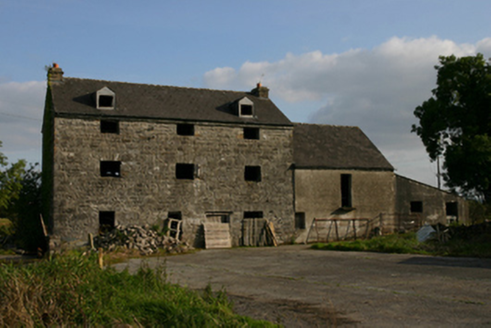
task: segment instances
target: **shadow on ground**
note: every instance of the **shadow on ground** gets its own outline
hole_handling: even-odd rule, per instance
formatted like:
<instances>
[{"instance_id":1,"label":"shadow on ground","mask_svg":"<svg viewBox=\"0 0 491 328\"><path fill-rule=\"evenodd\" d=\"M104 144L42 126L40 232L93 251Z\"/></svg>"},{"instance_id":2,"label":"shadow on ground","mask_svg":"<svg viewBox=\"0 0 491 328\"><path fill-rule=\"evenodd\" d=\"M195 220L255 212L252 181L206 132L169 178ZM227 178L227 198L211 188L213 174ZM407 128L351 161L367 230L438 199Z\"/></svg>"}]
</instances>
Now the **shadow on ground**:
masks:
<instances>
[{"instance_id":1,"label":"shadow on ground","mask_svg":"<svg viewBox=\"0 0 491 328\"><path fill-rule=\"evenodd\" d=\"M483 260L476 258L455 258L433 257L412 257L398 263L400 264L417 265L440 266L452 267L473 268L480 268L491 269L491 262L488 260Z\"/></svg>"}]
</instances>

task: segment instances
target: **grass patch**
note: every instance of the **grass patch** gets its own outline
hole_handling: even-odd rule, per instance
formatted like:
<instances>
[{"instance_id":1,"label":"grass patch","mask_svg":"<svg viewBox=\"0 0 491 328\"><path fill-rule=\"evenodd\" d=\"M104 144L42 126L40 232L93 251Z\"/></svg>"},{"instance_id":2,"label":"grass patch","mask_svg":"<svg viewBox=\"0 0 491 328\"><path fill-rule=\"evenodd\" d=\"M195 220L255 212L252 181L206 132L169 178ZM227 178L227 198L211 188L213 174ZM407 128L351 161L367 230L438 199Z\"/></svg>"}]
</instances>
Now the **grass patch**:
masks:
<instances>
[{"instance_id":1,"label":"grass patch","mask_svg":"<svg viewBox=\"0 0 491 328\"><path fill-rule=\"evenodd\" d=\"M395 234L377 237L367 240L347 241L327 243L317 243L312 245L312 249L347 251L362 251L392 253L419 254L439 256L470 257L491 258L491 230L489 226L481 226L477 228L459 226L449 228L450 239L445 243L441 243L436 240L432 239L422 243L417 242L416 233Z\"/></svg>"},{"instance_id":2,"label":"grass patch","mask_svg":"<svg viewBox=\"0 0 491 328\"><path fill-rule=\"evenodd\" d=\"M312 245L312 249L349 251L368 251L373 252L396 253L423 254L429 254L428 251L419 244L414 233L410 233L406 234L398 234L376 237L366 240L347 241L327 243L317 243Z\"/></svg>"},{"instance_id":3,"label":"grass patch","mask_svg":"<svg viewBox=\"0 0 491 328\"><path fill-rule=\"evenodd\" d=\"M142 266L137 273L131 276L128 271L118 272L111 268L101 270L97 264L97 255L84 256L78 253L69 253L50 260L22 266L8 265L0 265L0 326L111 326L123 324L138 326L201 327L215 326L238 327L276 327L272 323L255 320L234 314L230 303L223 292L213 293L209 287L203 295L166 282L165 266L154 270Z\"/></svg>"}]
</instances>

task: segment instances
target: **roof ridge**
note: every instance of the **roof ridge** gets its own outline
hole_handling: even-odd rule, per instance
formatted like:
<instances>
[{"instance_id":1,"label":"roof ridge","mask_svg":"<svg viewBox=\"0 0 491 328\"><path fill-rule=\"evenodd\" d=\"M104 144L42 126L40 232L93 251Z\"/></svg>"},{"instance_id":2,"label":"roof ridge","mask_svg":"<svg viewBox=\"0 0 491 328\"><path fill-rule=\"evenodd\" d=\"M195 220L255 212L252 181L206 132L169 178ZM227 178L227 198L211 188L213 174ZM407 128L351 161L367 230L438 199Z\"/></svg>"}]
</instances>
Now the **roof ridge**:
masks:
<instances>
[{"instance_id":1,"label":"roof ridge","mask_svg":"<svg viewBox=\"0 0 491 328\"><path fill-rule=\"evenodd\" d=\"M189 90L198 90L216 92L226 92L242 94L247 94L251 92L249 91L224 90L220 89L202 88L192 87L178 86L158 84L148 83L129 82L123 81L116 81L97 79L86 78L68 77L64 77L64 79L71 80L91 81L98 82L116 83L123 84L136 85L149 86L158 87L171 88Z\"/></svg>"},{"instance_id":2,"label":"roof ridge","mask_svg":"<svg viewBox=\"0 0 491 328\"><path fill-rule=\"evenodd\" d=\"M297 125L308 125L312 126L329 127L349 128L353 128L360 129L360 127L359 126L345 125L326 124L312 123L307 123L295 122L292 124Z\"/></svg>"}]
</instances>

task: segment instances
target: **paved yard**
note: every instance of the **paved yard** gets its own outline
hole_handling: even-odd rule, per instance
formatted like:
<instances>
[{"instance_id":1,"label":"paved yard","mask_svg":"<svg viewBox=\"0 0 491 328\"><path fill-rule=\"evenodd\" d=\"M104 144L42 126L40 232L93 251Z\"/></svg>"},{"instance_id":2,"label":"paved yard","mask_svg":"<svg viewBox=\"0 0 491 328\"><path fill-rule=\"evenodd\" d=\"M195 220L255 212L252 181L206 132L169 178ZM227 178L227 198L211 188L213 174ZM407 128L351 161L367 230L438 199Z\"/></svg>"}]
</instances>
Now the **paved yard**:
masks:
<instances>
[{"instance_id":1,"label":"paved yard","mask_svg":"<svg viewBox=\"0 0 491 328\"><path fill-rule=\"evenodd\" d=\"M434 257L411 255L324 251L310 250L305 244L272 248L242 248L200 251L194 254L147 259L148 266L165 265L170 280L193 289L203 289L209 283L215 291L224 288L234 302L237 312L257 318L280 322L288 327L331 326L383 327L403 326L414 327L491 326L491 260ZM136 259L115 266L119 269L127 267L132 271L137 269L142 260Z\"/></svg>"}]
</instances>

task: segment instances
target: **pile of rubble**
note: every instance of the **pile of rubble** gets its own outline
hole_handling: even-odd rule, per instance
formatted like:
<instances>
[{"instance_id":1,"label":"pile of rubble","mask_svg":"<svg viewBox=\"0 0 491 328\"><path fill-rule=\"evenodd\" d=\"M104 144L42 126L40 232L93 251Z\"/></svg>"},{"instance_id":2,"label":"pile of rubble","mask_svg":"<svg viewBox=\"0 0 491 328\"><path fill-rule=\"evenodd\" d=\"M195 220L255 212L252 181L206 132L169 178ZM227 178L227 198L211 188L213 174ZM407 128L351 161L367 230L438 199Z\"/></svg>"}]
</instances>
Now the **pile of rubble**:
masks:
<instances>
[{"instance_id":1,"label":"pile of rubble","mask_svg":"<svg viewBox=\"0 0 491 328\"><path fill-rule=\"evenodd\" d=\"M159 249L163 249L170 253L183 253L193 248L186 242L182 242L178 239L158 232L151 228L147 225L143 226L128 226L126 227L118 225L112 230L94 237L94 246L97 248L102 248L109 251L113 250L117 248L136 249L143 255L149 255L156 252Z\"/></svg>"}]
</instances>

